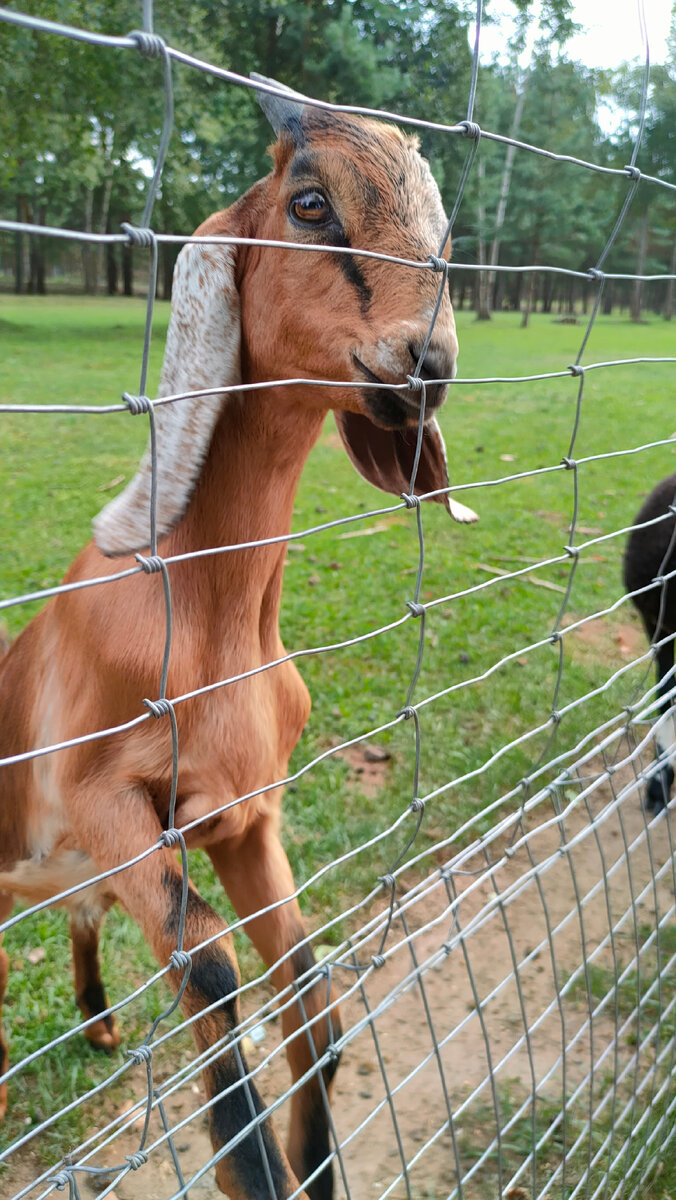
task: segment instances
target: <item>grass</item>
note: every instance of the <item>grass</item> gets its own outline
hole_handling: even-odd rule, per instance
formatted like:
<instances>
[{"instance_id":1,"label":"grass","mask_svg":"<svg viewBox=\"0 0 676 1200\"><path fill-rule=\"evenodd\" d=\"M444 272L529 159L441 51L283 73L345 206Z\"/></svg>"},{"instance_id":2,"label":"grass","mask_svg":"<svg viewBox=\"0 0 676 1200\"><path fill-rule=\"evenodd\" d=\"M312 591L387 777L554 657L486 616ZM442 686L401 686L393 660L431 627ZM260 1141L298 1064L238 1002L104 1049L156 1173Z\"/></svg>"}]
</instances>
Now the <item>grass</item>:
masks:
<instances>
[{"instance_id":1,"label":"grass","mask_svg":"<svg viewBox=\"0 0 676 1200\"><path fill-rule=\"evenodd\" d=\"M570 567L561 563L522 579L504 580L495 574L562 553L573 512L573 472L555 471L459 494L481 514L478 527L458 527L435 504L424 507L425 567L421 599L430 600L486 583L482 590L429 610L416 701L481 674L507 654L517 656L482 683L436 700L420 709L422 748L420 795L477 769L504 744L545 721L550 711L559 657L549 644L526 655L524 647L548 637L557 616ZM147 436L147 419L114 416L1 415L0 516L5 546L0 564L0 596L6 597L55 584L89 534L91 518L133 471ZM110 404L138 386L145 306L141 300L0 297L0 402ZM282 636L289 650L341 641L400 618L413 592L419 553L415 514L402 509L386 517L306 537L289 552L282 618ZM469 484L559 464L568 453L579 383L569 377L517 384L457 384L441 414L453 483ZM285 799L285 841L296 879L301 884L323 865L390 825L412 797L414 740L411 721L376 738L391 753L386 784L375 798L363 795L346 762L332 757L301 778ZM303 660L299 666L314 698L313 716L290 765L295 771L331 746L390 721L404 705L417 656L419 624L413 620L371 642ZM64 915L48 913L14 928L5 939L12 963L7 1012L14 1062L74 1023ZM647 364L588 372L575 457L579 459L667 438L673 433L673 365ZM517 314L501 314L485 325L459 313L462 378L563 371L575 358L584 330L537 314L523 331ZM580 464L577 542L629 525L642 497L659 478L676 468L676 446ZM11 1084L13 1111L0 1136L6 1144L29 1123L99 1079L122 1060L104 1061L79 1038L57 1049ZM296 530L390 502L355 475L329 421L303 475L293 524ZM418 846L431 845L519 782L543 748L538 735L472 780L443 792L428 805ZM596 622L588 639L565 639L565 667L557 708L596 688L625 661L617 629L635 619L626 607L614 619ZM303 901L316 926L370 887L396 857L409 832L407 826L314 886ZM598 318L584 361L674 354L674 329L656 318L636 326L621 317ZM581 556L568 611L575 618L602 609L620 597L622 538L600 543ZM121 998L155 966L136 927L115 911L106 920L103 961L111 999ZM563 719L558 730L558 748L569 746L629 699L636 673ZM122 1015L125 1043L132 1046L167 1000L164 988L155 988ZM50 1160L81 1135L87 1118L75 1113L41 1141L40 1153ZM157 304L148 391L156 387L169 306ZM203 855L196 855L190 869L205 897L227 912ZM6 611L8 629L14 635L39 606L29 603ZM27 955L38 945L47 951L42 963L32 964ZM245 974L254 969L254 958L240 945Z\"/></svg>"}]
</instances>

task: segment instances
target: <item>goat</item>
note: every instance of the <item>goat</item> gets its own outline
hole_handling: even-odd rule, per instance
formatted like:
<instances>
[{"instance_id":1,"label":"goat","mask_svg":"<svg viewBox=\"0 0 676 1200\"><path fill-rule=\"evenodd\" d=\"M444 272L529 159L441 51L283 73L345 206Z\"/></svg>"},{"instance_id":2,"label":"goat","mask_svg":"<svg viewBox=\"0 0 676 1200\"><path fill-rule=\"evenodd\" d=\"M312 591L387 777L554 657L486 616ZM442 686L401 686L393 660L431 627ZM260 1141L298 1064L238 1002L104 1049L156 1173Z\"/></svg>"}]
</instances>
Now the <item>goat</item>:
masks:
<instances>
[{"instance_id":1,"label":"goat","mask_svg":"<svg viewBox=\"0 0 676 1200\"><path fill-rule=\"evenodd\" d=\"M666 518L647 528L634 528L628 536L624 558L624 582L628 593L647 588L659 575L666 575L676 570L676 542L674 538L675 520L673 506L676 495L676 474L672 474L661 481L648 496L635 517L634 524L638 526L661 516ZM658 643L655 656L660 712L664 715L673 711L673 700L670 693L674 686L674 636L676 632L676 577L633 597L633 602L643 621L649 641ZM661 765L648 781L646 791L646 808L652 812L658 812L668 804L674 777L673 767L666 756L676 751L674 744L676 728L672 719L670 745L668 732L658 734L657 757Z\"/></svg>"},{"instance_id":2,"label":"goat","mask_svg":"<svg viewBox=\"0 0 676 1200\"><path fill-rule=\"evenodd\" d=\"M364 478L395 495L408 490L420 415L420 392L391 390L417 370L426 384L426 420L416 484L417 495L449 487L444 444L435 416L455 371L457 343L450 297L444 289L431 341L425 342L439 292L439 275L349 254L294 254L258 246L198 242L185 245L177 262L159 395L282 379L328 378L346 385L330 389L298 383L180 401L155 408L158 471L156 513L161 557L256 541L289 532L299 475L331 407L349 456ZM175 708L180 753L175 821L189 847L203 846L278 989L288 989L313 967L280 830L281 786L222 810L225 804L281 779L309 715L310 696L294 665L288 661ZM447 222L436 185L414 139L378 122L317 110L292 93L258 95L276 133L272 172L197 229L197 236L267 239L376 250L423 262L444 243ZM160 840L168 820L171 779L169 723L149 720L123 732L28 761L6 764L0 774L0 922L11 910L13 898L42 899L124 863ZM0 758L121 724L139 712L141 698L155 694L164 640L163 585L157 574L136 574L110 586L64 592L52 598L16 639L0 667ZM285 654L277 628L286 545L280 542L170 564L174 628L166 694L173 696L269 663ZM100 921L115 899L137 920L159 963L167 963L176 945L182 874L174 852L165 844L136 864L72 896L70 910L76 1000L85 1018L95 1017L108 1007L97 958ZM321 1200L332 1196L328 1119L316 1070L293 1097L287 1157L268 1118L216 1164L217 1183L236 1200L268 1196L261 1138L277 1198L286 1197L315 1171L306 1195ZM219 1003L193 1026L199 1052L221 1040L239 1023L237 962L223 921L190 884L182 945L195 954L181 1005L188 1017ZM131 483L94 520L94 536L64 577L67 583L116 573L150 544L151 457L148 451ZM251 1120L243 1088L217 1098L239 1079L235 1051L227 1046L204 1071L213 1146L217 1151ZM315 1058L298 1004L284 1006L283 1028L294 1081L312 1070ZM326 981L319 978L302 1000L318 1056L328 1045ZM115 1018L109 1014L87 1027L89 1041L109 1049L120 1042ZM434 496L461 522L477 518L445 494ZM2 951L0 990L7 980L7 955ZM168 978L177 991L183 973L173 969ZM329 1090L335 1062L323 1070ZM251 1086L257 1113L265 1107Z\"/></svg>"}]
</instances>

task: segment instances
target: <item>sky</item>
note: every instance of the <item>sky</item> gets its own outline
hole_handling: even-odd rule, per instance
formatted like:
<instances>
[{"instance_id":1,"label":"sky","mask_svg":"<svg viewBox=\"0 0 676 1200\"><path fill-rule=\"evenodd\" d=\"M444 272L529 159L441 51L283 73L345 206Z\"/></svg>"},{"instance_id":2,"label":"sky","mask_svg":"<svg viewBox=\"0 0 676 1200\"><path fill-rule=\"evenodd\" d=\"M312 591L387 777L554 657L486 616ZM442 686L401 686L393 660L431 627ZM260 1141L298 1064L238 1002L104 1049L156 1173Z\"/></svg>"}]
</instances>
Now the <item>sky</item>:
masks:
<instances>
[{"instance_id":1,"label":"sky","mask_svg":"<svg viewBox=\"0 0 676 1200\"><path fill-rule=\"evenodd\" d=\"M590 67L615 68L623 61L638 58L645 61L645 52L639 20L639 0L576 0L574 7L574 20L584 27L584 31L566 43L566 54ZM649 42L651 63L664 62L672 7L671 0L644 0L643 6ZM505 13L499 28L487 26L481 30L482 57L489 58L501 51L514 8L505 0L489 0L490 11L496 15Z\"/></svg>"}]
</instances>

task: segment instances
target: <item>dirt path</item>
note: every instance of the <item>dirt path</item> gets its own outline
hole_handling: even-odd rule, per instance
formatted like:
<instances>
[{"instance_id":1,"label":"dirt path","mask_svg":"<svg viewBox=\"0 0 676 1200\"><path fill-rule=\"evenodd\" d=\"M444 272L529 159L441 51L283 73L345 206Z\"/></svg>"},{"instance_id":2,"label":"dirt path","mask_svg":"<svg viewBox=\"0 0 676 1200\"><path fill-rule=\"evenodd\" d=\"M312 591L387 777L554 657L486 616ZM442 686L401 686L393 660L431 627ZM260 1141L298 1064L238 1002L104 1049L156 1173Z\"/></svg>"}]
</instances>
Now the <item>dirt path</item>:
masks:
<instances>
[{"instance_id":1,"label":"dirt path","mask_svg":"<svg viewBox=\"0 0 676 1200\"><path fill-rule=\"evenodd\" d=\"M354 1200L408 1195L402 1175L402 1155L408 1167L410 1193L415 1200L448 1195L457 1180L457 1161L466 1180L462 1195L493 1200L497 1195L530 1196L530 1174L509 1185L511 1174L528 1156L533 1118L541 1135L561 1107L561 1096L580 1093L571 1107L571 1130L586 1116L591 1092L596 1103L633 1054L638 1030L635 1017L624 1030L625 1007L620 1006L618 1031L613 1001L589 1021L589 1003L581 961L592 958L593 1005L598 1005L613 979L613 952L622 965L635 954L635 928L655 929L656 918L668 920L674 909L674 873L665 815L647 829L636 790L613 809L613 797L634 778L629 766L591 795L588 809L580 802L561 825L549 804L527 818L527 837L505 858L494 844L489 852L501 863L491 872L480 849L445 881L435 877L405 909L409 940L401 916L395 916L388 939L385 965L366 973L362 995L351 972L336 971L336 982L351 992L341 1006L343 1028L352 1031L337 1078L333 1113L341 1149L336 1196L348 1194ZM188 1123L175 1134L174 1146L186 1181L209 1159L211 1149L204 1116L191 1117L204 1100L199 1077L165 1102L169 1124ZM168 1200L177 1189L177 1177L166 1143L142 1167L115 1184L116 1200ZM289 1078L281 1053L259 1073L258 1084L267 1101L283 1093ZM121 1162L139 1146L139 1122L99 1156L98 1163ZM560 1157L560 1133L555 1122L537 1161L538 1178L555 1170ZM247 1045L252 1068L267 1059L279 1037L279 1020L265 1024L263 1040ZM655 955L649 944L640 957L644 992L655 975ZM193 1184L188 1195L197 1199L218 1194L210 1172ZM481 1156L500 1126L502 1179L498 1178L495 1151L481 1165ZM29 1180L36 1167L28 1159L18 1165L13 1185ZM641 1079L654 1060L654 1047L639 1055L636 1070ZM509 1127L521 1101L536 1093L537 1102ZM378 948L377 939L359 949L359 960L367 963ZM148 1143L161 1134L160 1118L154 1113ZM95 1194L91 1184L80 1176L82 1200ZM455 918L448 904L455 888L460 897ZM283 1106L276 1119L283 1130L288 1117ZM445 1092L454 1118L451 1137ZM366 1021L365 997L374 1019ZM139 1096L145 1072L139 1067ZM560 850L563 831L569 850ZM617 926L610 944L609 924ZM425 972L416 979L416 962Z\"/></svg>"}]
</instances>

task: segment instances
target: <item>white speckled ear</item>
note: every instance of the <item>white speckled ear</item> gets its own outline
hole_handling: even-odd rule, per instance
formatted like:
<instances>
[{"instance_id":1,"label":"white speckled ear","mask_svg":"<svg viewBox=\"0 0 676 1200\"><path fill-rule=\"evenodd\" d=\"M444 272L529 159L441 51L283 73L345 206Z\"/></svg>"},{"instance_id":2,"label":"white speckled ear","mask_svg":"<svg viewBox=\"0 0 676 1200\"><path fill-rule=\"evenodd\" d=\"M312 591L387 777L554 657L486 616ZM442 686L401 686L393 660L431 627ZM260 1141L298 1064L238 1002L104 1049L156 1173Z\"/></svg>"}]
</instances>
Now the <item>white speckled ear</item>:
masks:
<instances>
[{"instance_id":1,"label":"white speckled ear","mask_svg":"<svg viewBox=\"0 0 676 1200\"><path fill-rule=\"evenodd\" d=\"M408 491L414 461L418 430L414 427L398 430L388 430L375 426L365 415L335 410L336 423L349 457L359 473L370 483L386 492L398 495ZM415 483L415 494L420 495L448 488L449 482L445 444L441 430L434 417L425 424L418 470ZM450 497L446 491L442 493L430 498L444 505L454 520L463 523L472 523L478 520L477 513Z\"/></svg>"},{"instance_id":2,"label":"white speckled ear","mask_svg":"<svg viewBox=\"0 0 676 1200\"><path fill-rule=\"evenodd\" d=\"M186 245L178 257L173 279L172 308L159 391L160 397L212 387L237 385L241 380L239 298L234 277L234 247L195 243ZM208 451L216 423L229 394L174 401L154 408L158 462L156 519L158 537L169 532L184 513ZM133 479L124 490L98 514L93 523L94 540L104 554L117 557L150 546L151 459L149 446Z\"/></svg>"}]
</instances>

